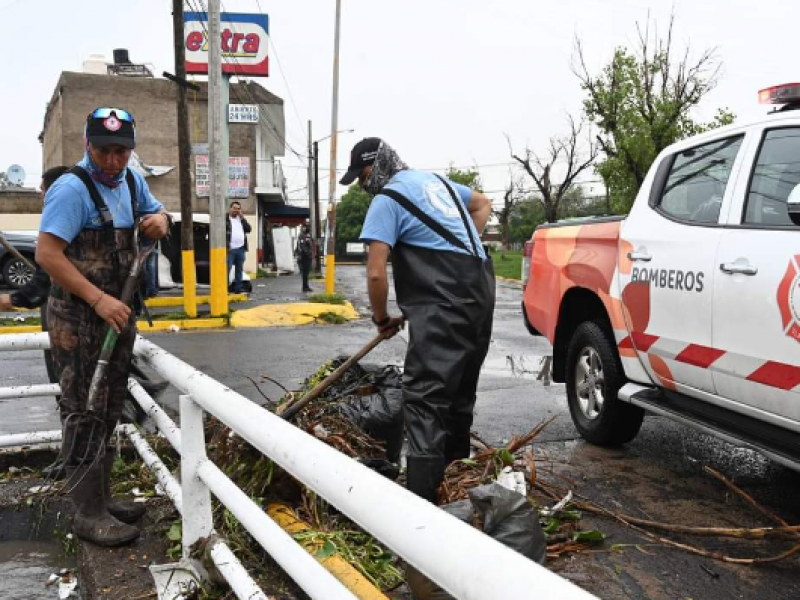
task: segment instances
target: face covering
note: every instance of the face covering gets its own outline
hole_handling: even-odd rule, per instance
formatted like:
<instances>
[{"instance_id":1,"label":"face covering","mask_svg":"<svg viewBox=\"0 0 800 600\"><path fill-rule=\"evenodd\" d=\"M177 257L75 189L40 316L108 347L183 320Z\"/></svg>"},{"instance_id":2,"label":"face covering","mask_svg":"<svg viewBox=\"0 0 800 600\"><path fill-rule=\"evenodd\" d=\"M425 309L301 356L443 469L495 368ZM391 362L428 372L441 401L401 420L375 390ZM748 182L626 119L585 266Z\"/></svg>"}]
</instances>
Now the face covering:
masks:
<instances>
[{"instance_id":1,"label":"face covering","mask_svg":"<svg viewBox=\"0 0 800 600\"><path fill-rule=\"evenodd\" d=\"M401 171L409 168L407 164L403 162L391 146L384 142L381 142L371 171L362 185L362 189L371 195L377 195L395 174Z\"/></svg>"}]
</instances>

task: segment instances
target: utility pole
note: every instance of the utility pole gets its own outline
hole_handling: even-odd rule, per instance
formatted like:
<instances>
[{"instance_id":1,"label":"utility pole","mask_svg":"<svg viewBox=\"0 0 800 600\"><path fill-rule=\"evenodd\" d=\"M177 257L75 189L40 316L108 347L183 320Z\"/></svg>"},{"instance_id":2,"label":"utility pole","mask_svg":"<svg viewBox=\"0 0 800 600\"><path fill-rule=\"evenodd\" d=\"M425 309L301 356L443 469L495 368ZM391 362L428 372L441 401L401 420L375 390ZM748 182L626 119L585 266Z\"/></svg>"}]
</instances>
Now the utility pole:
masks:
<instances>
[{"instance_id":1,"label":"utility pole","mask_svg":"<svg viewBox=\"0 0 800 600\"><path fill-rule=\"evenodd\" d=\"M329 236L327 242L326 267L326 293L331 294L335 293L335 198L337 181L336 174L337 137L338 129L338 100L339 78L339 54L341 11L341 0L336 0L335 37L333 72L333 89L332 106L330 167L328 225Z\"/></svg>"},{"instance_id":2,"label":"utility pole","mask_svg":"<svg viewBox=\"0 0 800 600\"><path fill-rule=\"evenodd\" d=\"M181 217L182 280L183 284L184 310L187 315L193 318L197 316L196 285L196 276L193 237L193 229L192 192L190 174L190 150L187 97L186 86L183 5L183 0L173 0L173 25L175 66L177 98L177 118L179 161L179 182Z\"/></svg>"},{"instance_id":3,"label":"utility pole","mask_svg":"<svg viewBox=\"0 0 800 600\"><path fill-rule=\"evenodd\" d=\"M316 232L317 237L315 241L318 250L316 256L315 272L321 275L322 269L322 248L320 243L321 231L320 205L319 200L319 175L318 171L319 165L319 154L318 143L316 140L313 144L313 161L314 165L313 180L313 191L315 211L314 215Z\"/></svg>"},{"instance_id":4,"label":"utility pole","mask_svg":"<svg viewBox=\"0 0 800 600\"><path fill-rule=\"evenodd\" d=\"M209 46L208 89L209 175L210 190L209 199L210 231L210 282L211 286L210 303L212 316L221 316L228 313L228 282L225 202L227 197L228 177L228 141L227 130L228 78L222 74L220 0L208 0L208 42Z\"/></svg>"},{"instance_id":5,"label":"utility pole","mask_svg":"<svg viewBox=\"0 0 800 600\"><path fill-rule=\"evenodd\" d=\"M308 124L308 170L307 177L308 181L307 185L309 202L309 210L310 214L309 223L313 247L314 247L314 257L318 256L319 250L317 244L317 240L318 230L316 224L316 215L317 207L314 195L314 176L315 166L312 148L312 123L309 119Z\"/></svg>"}]
</instances>

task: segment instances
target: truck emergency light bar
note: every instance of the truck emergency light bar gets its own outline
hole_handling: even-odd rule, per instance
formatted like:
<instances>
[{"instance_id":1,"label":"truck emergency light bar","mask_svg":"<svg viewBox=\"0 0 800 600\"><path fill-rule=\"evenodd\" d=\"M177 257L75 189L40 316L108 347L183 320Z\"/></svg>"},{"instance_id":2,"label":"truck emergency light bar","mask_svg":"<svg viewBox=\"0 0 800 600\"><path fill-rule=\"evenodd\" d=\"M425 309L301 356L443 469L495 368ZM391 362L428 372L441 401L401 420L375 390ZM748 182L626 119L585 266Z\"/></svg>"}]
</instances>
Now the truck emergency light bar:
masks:
<instances>
[{"instance_id":1,"label":"truck emergency light bar","mask_svg":"<svg viewBox=\"0 0 800 600\"><path fill-rule=\"evenodd\" d=\"M766 104L789 104L800 103L800 83L788 83L767 88L759 91L759 103Z\"/></svg>"}]
</instances>

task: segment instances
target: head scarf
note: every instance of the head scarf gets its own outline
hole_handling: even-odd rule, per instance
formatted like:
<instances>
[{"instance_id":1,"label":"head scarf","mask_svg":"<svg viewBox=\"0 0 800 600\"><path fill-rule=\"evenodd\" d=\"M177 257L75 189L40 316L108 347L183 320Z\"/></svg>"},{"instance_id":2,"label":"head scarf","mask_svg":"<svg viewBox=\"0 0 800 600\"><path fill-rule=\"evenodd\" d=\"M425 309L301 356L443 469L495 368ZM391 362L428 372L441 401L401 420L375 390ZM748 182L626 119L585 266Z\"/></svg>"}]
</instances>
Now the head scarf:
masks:
<instances>
[{"instance_id":1,"label":"head scarf","mask_svg":"<svg viewBox=\"0 0 800 600\"><path fill-rule=\"evenodd\" d=\"M100 183L114 189L120 185L124 179L126 168L124 168L115 176L111 176L107 174L98 166L93 162L89 148L89 143L84 137L85 151L84 160L78 164L84 167L91 177L91 178Z\"/></svg>"},{"instance_id":2,"label":"head scarf","mask_svg":"<svg viewBox=\"0 0 800 600\"><path fill-rule=\"evenodd\" d=\"M407 164L403 162L393 148L382 140L370 173L362 185L362 188L368 193L373 196L378 194L394 175L401 171L409 168Z\"/></svg>"}]
</instances>

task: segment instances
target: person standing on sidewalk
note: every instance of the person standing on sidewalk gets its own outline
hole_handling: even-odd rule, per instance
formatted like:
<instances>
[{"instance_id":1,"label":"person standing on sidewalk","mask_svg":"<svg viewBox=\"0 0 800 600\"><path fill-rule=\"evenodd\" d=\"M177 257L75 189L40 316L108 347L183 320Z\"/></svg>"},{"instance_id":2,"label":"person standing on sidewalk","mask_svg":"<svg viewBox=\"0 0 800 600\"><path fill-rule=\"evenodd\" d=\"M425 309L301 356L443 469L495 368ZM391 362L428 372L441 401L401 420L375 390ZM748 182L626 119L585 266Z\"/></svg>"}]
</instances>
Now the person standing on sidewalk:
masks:
<instances>
[{"instance_id":1,"label":"person standing on sidewalk","mask_svg":"<svg viewBox=\"0 0 800 600\"><path fill-rule=\"evenodd\" d=\"M304 224L298 237L296 249L296 253L298 264L302 277L302 290L304 293L313 291L309 284L309 276L311 269L313 257L313 244L308 225Z\"/></svg>"},{"instance_id":2,"label":"person standing on sidewalk","mask_svg":"<svg viewBox=\"0 0 800 600\"><path fill-rule=\"evenodd\" d=\"M408 440L407 489L434 503L448 463L469 456L471 427L479 374L490 344L495 300L495 280L492 264L480 244L480 235L490 215L491 205L488 196L431 173L409 169L394 150L380 138L366 138L354 146L348 171L339 183L347 186L357 179L363 189L373 197L359 238L369 245L367 272L369 295L375 327L391 336L408 322L409 338L403 377L404 418ZM396 299L403 316L391 317L387 308L388 288L387 261L391 252Z\"/></svg>"},{"instance_id":3,"label":"person standing on sidewalk","mask_svg":"<svg viewBox=\"0 0 800 600\"><path fill-rule=\"evenodd\" d=\"M236 294L242 292L242 281L243 267L248 246L247 236L251 231L251 227L247 220L241 213L241 204L237 201L233 201L230 205L230 209L226 224L227 256L228 276L230 276L230 270L232 265L235 269L234 280L232 291Z\"/></svg>"},{"instance_id":4,"label":"person standing on sidewalk","mask_svg":"<svg viewBox=\"0 0 800 600\"><path fill-rule=\"evenodd\" d=\"M127 167L137 137L134 117L122 108L97 108L87 116L84 133L86 152L82 160L47 190L35 260L50 274L53 283L48 304L49 332L55 366L60 373L63 444L69 451L66 457L69 493L76 507L72 530L79 538L104 546L122 545L138 537L139 529L130 525L144 513L143 506L112 500L110 488L110 476L114 455L109 442L122 411L127 392L127 382L136 330L133 310L118 299L135 257L135 228L152 240L162 239L169 230L170 219L160 202L153 197L143 177ZM85 414L90 384L109 326L119 334L98 399L104 409L106 439L98 441L93 427L91 431L69 415Z\"/></svg>"}]
</instances>

